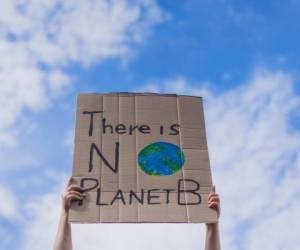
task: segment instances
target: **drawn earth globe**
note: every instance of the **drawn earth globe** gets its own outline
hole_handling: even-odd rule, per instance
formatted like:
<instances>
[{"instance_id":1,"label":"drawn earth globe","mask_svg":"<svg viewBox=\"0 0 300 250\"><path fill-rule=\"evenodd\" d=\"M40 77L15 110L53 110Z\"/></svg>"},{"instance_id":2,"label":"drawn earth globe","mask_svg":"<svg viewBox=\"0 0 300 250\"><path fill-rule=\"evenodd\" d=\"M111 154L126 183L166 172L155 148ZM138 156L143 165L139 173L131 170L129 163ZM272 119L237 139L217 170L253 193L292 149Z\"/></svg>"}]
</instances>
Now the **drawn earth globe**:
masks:
<instances>
[{"instance_id":1,"label":"drawn earth globe","mask_svg":"<svg viewBox=\"0 0 300 250\"><path fill-rule=\"evenodd\" d=\"M140 167L146 174L154 176L166 176L174 174L182 168L184 164L184 154L182 150L176 145L171 143L165 142L157 142L150 144L145 147L139 152L138 157L138 163Z\"/></svg>"}]
</instances>

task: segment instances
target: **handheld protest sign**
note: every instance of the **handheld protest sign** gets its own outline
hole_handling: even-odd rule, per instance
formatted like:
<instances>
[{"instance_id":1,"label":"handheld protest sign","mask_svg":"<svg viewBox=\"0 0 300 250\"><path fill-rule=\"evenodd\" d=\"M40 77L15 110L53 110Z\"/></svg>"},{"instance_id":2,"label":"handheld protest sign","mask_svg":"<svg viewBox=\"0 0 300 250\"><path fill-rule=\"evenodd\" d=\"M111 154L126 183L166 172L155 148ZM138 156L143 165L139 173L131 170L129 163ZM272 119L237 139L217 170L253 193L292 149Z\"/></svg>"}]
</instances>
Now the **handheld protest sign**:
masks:
<instances>
[{"instance_id":1,"label":"handheld protest sign","mask_svg":"<svg viewBox=\"0 0 300 250\"><path fill-rule=\"evenodd\" d=\"M161 94L133 93L113 93L111 94L80 94L77 99L77 107L73 169L72 175L75 182L86 190L86 197L82 202L78 201L72 203L69 219L71 222L86 223L111 222L179 222L188 223L217 222L217 213L208 207L207 197L212 187L212 182L205 131L202 98L198 97Z\"/></svg>"}]
</instances>

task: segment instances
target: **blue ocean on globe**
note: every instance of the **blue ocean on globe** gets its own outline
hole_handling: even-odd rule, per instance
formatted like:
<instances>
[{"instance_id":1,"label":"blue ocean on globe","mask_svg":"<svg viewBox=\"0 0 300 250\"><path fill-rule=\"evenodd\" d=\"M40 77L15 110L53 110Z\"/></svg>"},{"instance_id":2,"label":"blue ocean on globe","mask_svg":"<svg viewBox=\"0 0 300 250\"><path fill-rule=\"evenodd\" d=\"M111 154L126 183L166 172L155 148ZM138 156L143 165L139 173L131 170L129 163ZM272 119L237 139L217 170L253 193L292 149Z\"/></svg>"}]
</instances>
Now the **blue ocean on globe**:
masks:
<instances>
[{"instance_id":1,"label":"blue ocean on globe","mask_svg":"<svg viewBox=\"0 0 300 250\"><path fill-rule=\"evenodd\" d=\"M175 173L181 169L184 164L184 154L178 146L174 144L166 142L157 142L150 144L145 147L139 152L138 157L138 162L140 167L146 174L154 176L164 176L171 175Z\"/></svg>"}]
</instances>

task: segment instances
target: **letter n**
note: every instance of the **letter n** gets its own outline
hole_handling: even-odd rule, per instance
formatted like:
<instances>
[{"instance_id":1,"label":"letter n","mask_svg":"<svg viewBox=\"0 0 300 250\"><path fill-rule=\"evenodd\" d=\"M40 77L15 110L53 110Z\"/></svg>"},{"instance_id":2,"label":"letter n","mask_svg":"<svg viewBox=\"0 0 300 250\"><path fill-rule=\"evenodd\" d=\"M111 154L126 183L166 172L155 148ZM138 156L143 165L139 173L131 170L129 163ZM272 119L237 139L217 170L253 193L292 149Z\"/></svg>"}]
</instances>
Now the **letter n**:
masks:
<instances>
[{"instance_id":1,"label":"letter n","mask_svg":"<svg viewBox=\"0 0 300 250\"><path fill-rule=\"evenodd\" d=\"M115 145L115 162L114 167L110 164L99 149L96 144L92 143L90 149L89 169L89 171L90 173L93 169L93 159L94 151L96 151L96 152L100 158L101 158L104 163L109 169L115 173L119 172L118 171L119 161L119 142L116 142Z\"/></svg>"}]
</instances>

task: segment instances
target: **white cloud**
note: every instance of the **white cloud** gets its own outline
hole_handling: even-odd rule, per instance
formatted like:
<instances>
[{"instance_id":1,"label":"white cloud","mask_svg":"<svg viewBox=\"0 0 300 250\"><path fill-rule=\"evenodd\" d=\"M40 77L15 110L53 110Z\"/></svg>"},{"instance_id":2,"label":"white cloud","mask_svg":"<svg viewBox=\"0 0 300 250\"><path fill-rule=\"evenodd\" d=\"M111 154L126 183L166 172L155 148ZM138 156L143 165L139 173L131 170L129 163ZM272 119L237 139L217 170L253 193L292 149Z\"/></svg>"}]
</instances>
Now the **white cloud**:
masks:
<instances>
[{"instance_id":1,"label":"white cloud","mask_svg":"<svg viewBox=\"0 0 300 250\"><path fill-rule=\"evenodd\" d=\"M134 45L139 45L151 30L152 26L163 20L163 13L153 0L132 1L128 0L95 0L83 1L77 0L73 1L53 0L2 0L0 10L0 104L2 108L0 114L0 168L2 175L16 166L20 167L25 165L32 166L37 164L39 157L26 149L18 146L19 139L35 126L28 116L33 112L38 112L47 108L51 107L54 99L65 95L72 86L72 76L64 72L64 68L74 63L86 66L111 58L116 58L126 62L134 53ZM21 194L15 194L8 189L0 186L0 199L7 201L0 204L0 223L3 218L9 221L15 226L16 212L15 207L16 197ZM0 236L11 233L1 223L0 228ZM5 242L0 243L0 248L3 246L7 247L13 238L6 237ZM38 237L41 231L37 228L33 238ZM36 249L47 249L47 246Z\"/></svg>"},{"instance_id":2,"label":"white cloud","mask_svg":"<svg viewBox=\"0 0 300 250\"><path fill-rule=\"evenodd\" d=\"M78 0L70 2L58 0L54 1L44 1L32 0L22 6L22 13L25 13L28 18L32 18L38 21L30 26L36 28L29 41L29 45L32 52L36 56L49 64L57 65L57 63L63 64L69 61L76 61L87 64L108 58L126 56L130 50L130 44L141 41L150 26L160 21L162 17L162 13L156 5L154 1L142 1L132 2L125 0L118 1L96 0L83 2ZM20 35L28 33L28 29Z\"/></svg>"},{"instance_id":3,"label":"white cloud","mask_svg":"<svg viewBox=\"0 0 300 250\"><path fill-rule=\"evenodd\" d=\"M300 97L294 93L294 80L289 74L282 72L270 72L262 70L257 70L248 82L221 95L216 95L207 89L207 82L204 88L193 87L181 76L160 84L151 84L152 88L164 92L175 92L183 94L200 95L204 96L209 148L215 182L221 194L223 214L221 218L224 249L264 249L267 242L272 240L272 249L296 249L300 242L297 237L300 232L300 226L293 223L295 219L295 212L300 210L299 201L300 189L298 183L300 176L300 130L291 126L291 118L297 111L299 116ZM278 237L274 237L283 228L289 228L288 224L293 226L293 230L286 231ZM289 244L289 240L298 244ZM266 233L266 238L262 237Z\"/></svg>"},{"instance_id":4,"label":"white cloud","mask_svg":"<svg viewBox=\"0 0 300 250\"><path fill-rule=\"evenodd\" d=\"M297 222L297 215L300 208L299 198L300 190L298 183L300 176L300 135L299 128L293 128L290 123L291 115L300 108L300 97L292 91L295 84L294 80L288 73L257 70L246 83L225 93L217 95L208 89L208 82L205 88L193 86L181 77L158 84L145 85L146 90L150 88L164 92L169 92L204 96L206 121L208 133L208 139L214 179L221 196L222 207L221 230L223 249L263 249L268 248L276 250L285 249L296 250L299 243L300 226ZM85 249L88 241L90 249L97 249L99 245L103 249L123 249L130 245L130 249L152 249L153 245L149 243L149 237L155 240L155 249L202 249L204 238L204 228L196 225L73 225L75 249ZM57 217L49 216L49 211L57 214L59 203L58 195L50 204L45 197L54 196L50 194L42 198L36 207L43 208L34 210L35 217L27 227L27 232L24 242L26 249L41 249L52 244L57 224ZM45 228L46 236L40 240L37 231ZM115 234L119 235L117 242L113 237ZM33 241L38 247L34 248Z\"/></svg>"},{"instance_id":5,"label":"white cloud","mask_svg":"<svg viewBox=\"0 0 300 250\"><path fill-rule=\"evenodd\" d=\"M50 93L55 97L56 96L60 96L64 94L65 94L65 90L70 88L71 82L71 78L67 75L62 72L63 71L57 70L55 70L51 72L48 77L48 81Z\"/></svg>"},{"instance_id":6,"label":"white cloud","mask_svg":"<svg viewBox=\"0 0 300 250\"><path fill-rule=\"evenodd\" d=\"M22 225L25 229L23 233L26 240L23 245L22 249L51 249L55 238L59 218L60 198L60 189L56 189L58 192L58 194L48 194L43 197L39 200L34 202L35 201L28 202L27 206L28 214L29 212L28 218L36 218L33 220L29 220Z\"/></svg>"},{"instance_id":7,"label":"white cloud","mask_svg":"<svg viewBox=\"0 0 300 250\"><path fill-rule=\"evenodd\" d=\"M200 88L196 86L193 86L187 82L187 80L181 76L178 76L171 79L160 83L150 82L134 90L137 92L152 92L169 93L173 93L190 95L199 96L204 96L207 98L212 97L212 93L211 92L208 88L209 84L209 82L202 82L200 83L203 87Z\"/></svg>"},{"instance_id":8,"label":"white cloud","mask_svg":"<svg viewBox=\"0 0 300 250\"><path fill-rule=\"evenodd\" d=\"M154 1L146 0L133 2L125 0L112 1L104 0L77 1L47 0L1 0L0 18L0 105L6 107L0 114L0 143L2 147L6 145L16 145L16 136L12 128L25 109L36 111L49 107L52 99L63 94L70 86L71 78L61 70L71 63L78 63L86 66L110 58L119 58L126 61L131 55L132 44L139 44L153 25L163 20L163 14Z\"/></svg>"},{"instance_id":9,"label":"white cloud","mask_svg":"<svg viewBox=\"0 0 300 250\"><path fill-rule=\"evenodd\" d=\"M294 201L289 202L288 207L277 213L276 216L269 216L263 220L256 226L251 229L246 239L247 249L253 250L258 249L266 248L271 249L297 249L299 245L299 223L298 221L300 204L299 199L293 197Z\"/></svg>"},{"instance_id":10,"label":"white cloud","mask_svg":"<svg viewBox=\"0 0 300 250\"><path fill-rule=\"evenodd\" d=\"M13 194L7 187L1 184L0 185L0 217L4 218L8 220L13 220L16 218L17 214L17 202L14 195ZM1 231L0 234L1 236ZM1 226L0 228L1 230Z\"/></svg>"},{"instance_id":11,"label":"white cloud","mask_svg":"<svg viewBox=\"0 0 300 250\"><path fill-rule=\"evenodd\" d=\"M222 241L225 249L298 249L300 229L295 220L300 209L299 199L300 157L300 132L290 125L291 113L299 109L299 97L293 91L294 81L289 74L282 72L266 72L258 70L246 84L218 96L208 89L209 83L204 83L205 89L190 85L182 76L161 84L150 83L145 86L146 91L176 92L181 94L204 95L206 102L206 115L209 146L214 178L222 198ZM140 43L151 27L162 19L162 13L153 1L109 1L15 0L2 0L0 12L0 104L3 108L0 114L0 145L15 145L17 133L15 129L24 110L38 111L51 106L52 99L61 94L70 86L71 78L62 71L62 67L72 63L77 63L87 66L93 63L110 58L119 58L126 61L131 55L131 45ZM75 249L85 249L87 241L105 249L124 249L124 244L130 245L132 249L152 249L154 241L157 249L199 249L203 244L203 232L199 226L173 225L149 225L145 226L125 225L121 226L107 225L76 225L74 229ZM50 249L53 242L57 225L60 198L57 191L46 195L37 201L31 201L27 208L31 213L27 224L22 229L24 233L24 249ZM0 186L0 200L6 200L0 206L0 217L12 220L16 215L16 201L11 191L5 187ZM111 239L116 231L121 237L118 242ZM5 234L5 230L0 227L0 236ZM157 238L150 242L149 237Z\"/></svg>"},{"instance_id":12,"label":"white cloud","mask_svg":"<svg viewBox=\"0 0 300 250\"><path fill-rule=\"evenodd\" d=\"M164 92L175 92L183 94L203 95L205 102L205 110L209 147L214 179L221 196L222 207L221 230L223 249L263 249L268 248L276 250L285 249L296 250L299 243L300 226L297 222L297 215L300 208L299 198L300 190L298 183L300 176L300 130L291 126L291 115L299 114L300 98L293 90L295 83L293 78L289 74L282 72L272 72L257 70L246 83L223 94L216 95L207 88L196 87L189 84L184 78L178 77L161 84L150 84L151 88ZM97 249L99 245L103 249L122 249L130 244L130 249L152 249L153 245L149 243L149 237L155 239L156 249L202 249L204 238L204 228L199 226L180 225L73 225L75 249L85 249L88 241L90 249ZM25 249L43 249L52 244L57 224L57 213L59 205L58 195L49 194L44 197L35 205L37 209L33 210L34 217L26 228L27 233L24 241ZM45 228L45 236L41 239L38 232ZM115 234L119 235L118 241L114 240ZM149 83L144 86L149 90Z\"/></svg>"}]
</instances>

